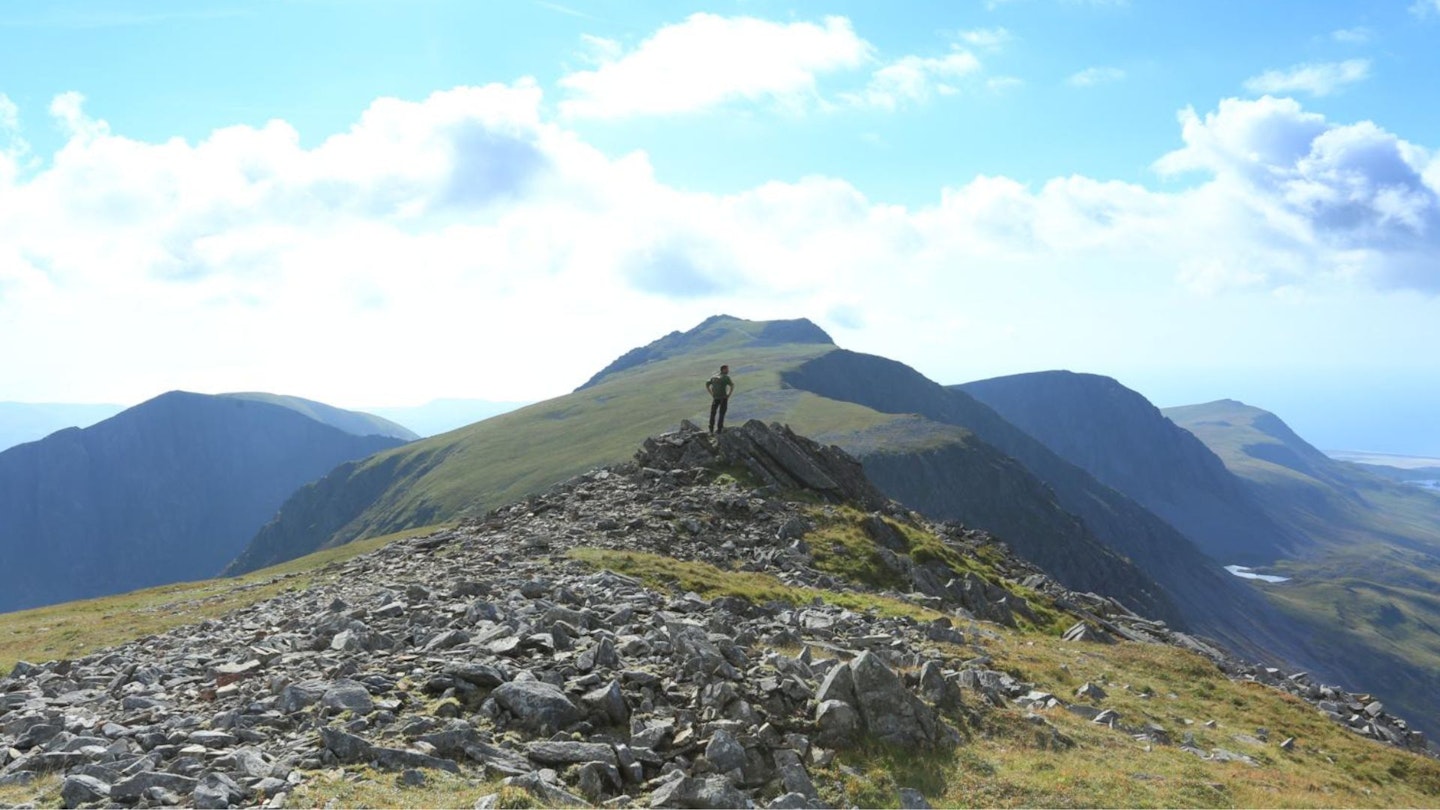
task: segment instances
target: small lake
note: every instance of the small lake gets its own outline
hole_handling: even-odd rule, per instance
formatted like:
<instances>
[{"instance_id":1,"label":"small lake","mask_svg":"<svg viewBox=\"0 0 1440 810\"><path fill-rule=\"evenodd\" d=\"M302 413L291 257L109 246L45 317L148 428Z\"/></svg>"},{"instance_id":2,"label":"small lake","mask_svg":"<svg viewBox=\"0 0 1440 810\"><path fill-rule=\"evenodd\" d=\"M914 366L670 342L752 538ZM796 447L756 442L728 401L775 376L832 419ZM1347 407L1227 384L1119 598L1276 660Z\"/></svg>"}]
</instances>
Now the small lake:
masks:
<instances>
[{"instance_id":1,"label":"small lake","mask_svg":"<svg viewBox=\"0 0 1440 810\"><path fill-rule=\"evenodd\" d=\"M1290 578L1286 577L1256 573L1249 567L1237 565L1227 565L1224 569L1238 577L1274 583L1289 581Z\"/></svg>"}]
</instances>

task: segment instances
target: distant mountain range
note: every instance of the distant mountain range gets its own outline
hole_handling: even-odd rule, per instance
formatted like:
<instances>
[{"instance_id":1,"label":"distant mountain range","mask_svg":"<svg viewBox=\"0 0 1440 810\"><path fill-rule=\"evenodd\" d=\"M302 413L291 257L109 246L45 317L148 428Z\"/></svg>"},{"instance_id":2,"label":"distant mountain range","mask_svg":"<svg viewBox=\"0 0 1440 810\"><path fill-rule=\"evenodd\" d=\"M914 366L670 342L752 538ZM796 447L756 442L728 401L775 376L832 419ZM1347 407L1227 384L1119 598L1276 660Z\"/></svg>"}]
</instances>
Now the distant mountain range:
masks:
<instances>
[{"instance_id":1,"label":"distant mountain range","mask_svg":"<svg viewBox=\"0 0 1440 810\"><path fill-rule=\"evenodd\" d=\"M1374 691L1434 734L1440 679L1440 497L1319 453L1272 414L1230 400L1163 411L1110 378L1058 370L944 386L893 360L840 349L821 328L806 320L756 322L717 316L626 353L568 395L511 410L419 440L393 422L270 395L228 395L205 407L246 407L288 414L285 430L389 431L386 445L337 451L334 462L305 467L305 475L252 485L235 473L234 448L193 453L206 443L167 438L107 455L90 449L75 456L135 457L147 483L119 500L169 497L150 508L150 520L166 515L167 542L232 575L354 540L484 515L598 466L626 461L641 442L688 418L704 425L710 399L702 384L724 362L738 383L729 419L777 422L851 452L885 494L933 517L987 530L1073 589L1103 594L1175 627L1217 640L1242 656L1312 669L1327 679ZM153 574L159 549L149 535L121 537L113 531L110 551L64 551L49 563L75 581L90 581L102 570L124 570L136 582ZM247 511L252 537L211 538L217 525L240 525L241 518L186 511L215 494L176 496L218 470L229 476L222 490L264 489L272 505ZM88 492L59 444L31 477L51 481L43 514L67 514L59 493ZM1276 584L1236 577L1223 568L1234 563L1289 578ZM251 425L256 446L299 444L272 440L281 422ZM99 535L97 524L69 536Z\"/></svg>"},{"instance_id":2,"label":"distant mountain range","mask_svg":"<svg viewBox=\"0 0 1440 810\"><path fill-rule=\"evenodd\" d=\"M365 412L392 420L414 431L420 438L442 434L524 406L527 402L494 401L474 399L437 399L422 405L412 406L391 406L366 408Z\"/></svg>"},{"instance_id":3,"label":"distant mountain range","mask_svg":"<svg viewBox=\"0 0 1440 810\"><path fill-rule=\"evenodd\" d=\"M27 442L39 440L59 430L71 427L86 427L123 411L125 406L106 404L26 403L16 402L0 402L0 451Z\"/></svg>"},{"instance_id":4,"label":"distant mountain range","mask_svg":"<svg viewBox=\"0 0 1440 810\"><path fill-rule=\"evenodd\" d=\"M356 414L373 421L377 433L411 439L441 434L524 406L530 403L471 399L437 399L422 405L373 407L360 412L322 406L341 413ZM123 405L0 402L0 452L21 443L39 440L63 428L89 426L125 410ZM271 397L266 394L237 394L234 396Z\"/></svg>"},{"instance_id":5,"label":"distant mountain range","mask_svg":"<svg viewBox=\"0 0 1440 810\"><path fill-rule=\"evenodd\" d=\"M295 398L252 394L210 396L172 391L86 428L72 428L0 452L0 588L0 612L214 575L236 555L291 491L343 462L402 444L404 429L370 417Z\"/></svg>"}]
</instances>

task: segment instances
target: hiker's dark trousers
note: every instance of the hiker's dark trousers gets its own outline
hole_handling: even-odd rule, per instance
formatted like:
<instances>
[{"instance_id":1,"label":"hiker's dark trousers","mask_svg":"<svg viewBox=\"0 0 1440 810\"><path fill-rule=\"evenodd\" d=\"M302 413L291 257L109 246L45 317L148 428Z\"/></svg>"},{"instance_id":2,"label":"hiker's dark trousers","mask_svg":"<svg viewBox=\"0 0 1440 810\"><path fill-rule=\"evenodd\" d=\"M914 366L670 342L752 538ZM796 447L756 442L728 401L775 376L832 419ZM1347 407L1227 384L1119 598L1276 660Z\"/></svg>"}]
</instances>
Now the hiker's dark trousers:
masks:
<instances>
[{"instance_id":1,"label":"hiker's dark trousers","mask_svg":"<svg viewBox=\"0 0 1440 810\"><path fill-rule=\"evenodd\" d=\"M714 433L717 429L723 431L725 417L728 405L728 397L713 398L710 412L709 427L710 432Z\"/></svg>"}]
</instances>

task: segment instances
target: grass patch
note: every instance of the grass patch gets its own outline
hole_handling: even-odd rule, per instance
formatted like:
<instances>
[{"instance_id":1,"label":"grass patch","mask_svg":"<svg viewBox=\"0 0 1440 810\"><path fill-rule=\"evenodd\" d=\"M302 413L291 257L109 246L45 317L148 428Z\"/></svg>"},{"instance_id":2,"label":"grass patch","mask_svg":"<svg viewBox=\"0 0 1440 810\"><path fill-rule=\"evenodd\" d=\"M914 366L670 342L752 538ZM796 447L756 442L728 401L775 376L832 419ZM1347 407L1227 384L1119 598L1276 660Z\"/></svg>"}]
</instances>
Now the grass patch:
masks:
<instances>
[{"instance_id":1,"label":"grass patch","mask_svg":"<svg viewBox=\"0 0 1440 810\"><path fill-rule=\"evenodd\" d=\"M907 590L907 584L901 575L885 563L876 544L867 534L861 524L862 514L852 507L835 508L812 508L809 513L818 525L804 536L816 569L839 576L858 584L877 589Z\"/></svg>"},{"instance_id":2,"label":"grass patch","mask_svg":"<svg viewBox=\"0 0 1440 810\"><path fill-rule=\"evenodd\" d=\"M825 800L836 806L897 807L900 787L916 788L936 807L1435 807L1440 796L1440 762L1363 739L1324 718L1308 704L1258 684L1228 681L1211 663L1186 651L1160 645L1125 643L1100 647L1002 631L987 647L997 667L1070 701L1079 683L1097 682L1110 694L1100 704L1119 713L1124 726L1160 725L1171 737L1171 744L1139 741L1124 730L1098 725L1062 709L1040 710L1031 715L1014 708L984 710L966 729L967 741L952 751L905 753L870 742L840 753L833 765L812 772ZM1251 757L1257 765L1203 759L1178 747L1186 735L1204 752L1220 748ZM1296 747L1287 753L1277 746L1286 737L1295 737ZM1269 727L1269 742L1256 739L1259 723Z\"/></svg>"},{"instance_id":3,"label":"grass patch","mask_svg":"<svg viewBox=\"0 0 1440 810\"><path fill-rule=\"evenodd\" d=\"M351 808L420 807L472 807L479 798L491 794L499 794L498 808L531 808L544 806L535 797L522 789L501 785L499 779L479 780L441 771L425 770L426 783L419 786L401 786L398 772L378 770L367 766L351 766L347 768L310 772L306 781L295 788L286 802L290 807L323 807L330 806Z\"/></svg>"},{"instance_id":4,"label":"grass patch","mask_svg":"<svg viewBox=\"0 0 1440 810\"><path fill-rule=\"evenodd\" d=\"M0 806L34 805L38 807L61 806L60 789L63 778L58 774L46 774L38 777L29 785L12 785L0 786Z\"/></svg>"},{"instance_id":5,"label":"grass patch","mask_svg":"<svg viewBox=\"0 0 1440 810\"><path fill-rule=\"evenodd\" d=\"M682 560L644 552L617 551L588 547L578 547L566 552L568 556L595 568L608 570L638 578L653 588L696 593L707 600L729 595L757 604L776 602L800 607L818 600L855 611L886 616L905 616L921 621L930 621L945 615L901 600L876 594L838 591L788 585L771 575L756 572L725 570L708 563Z\"/></svg>"},{"instance_id":6,"label":"grass patch","mask_svg":"<svg viewBox=\"0 0 1440 810\"><path fill-rule=\"evenodd\" d=\"M865 528L866 522L877 519L851 506L816 505L806 511L817 526L804 536L816 568L842 577L861 586L877 589L909 590L909 582L896 570L885 564L878 545ZM973 574L1025 600L1034 616L1033 622L1017 614L1016 619L1021 629L1059 635L1075 621L1074 617L1055 609L1049 599L1032 590L1006 580L998 573L997 563L1003 560L998 549L981 547L974 556L962 552L928 530L881 515L879 520L904 540L907 552L916 564L939 563L958 576Z\"/></svg>"},{"instance_id":7,"label":"grass patch","mask_svg":"<svg viewBox=\"0 0 1440 810\"><path fill-rule=\"evenodd\" d=\"M817 770L815 777L821 797L831 807L893 808L900 806L899 792L902 787L917 790L934 803L936 799L949 793L957 771L955 767L956 752L946 750L928 751L904 749L870 739L840 753L830 766Z\"/></svg>"},{"instance_id":8,"label":"grass patch","mask_svg":"<svg viewBox=\"0 0 1440 810\"><path fill-rule=\"evenodd\" d=\"M237 609L248 607L284 592L304 589L329 576L324 568L377 549L397 539L425 534L439 526L349 544L325 550L237 578L172 584L128 593L0 614L0 674L8 674L18 660L40 662L81 657L98 650L164 632L184 625L215 618Z\"/></svg>"}]
</instances>

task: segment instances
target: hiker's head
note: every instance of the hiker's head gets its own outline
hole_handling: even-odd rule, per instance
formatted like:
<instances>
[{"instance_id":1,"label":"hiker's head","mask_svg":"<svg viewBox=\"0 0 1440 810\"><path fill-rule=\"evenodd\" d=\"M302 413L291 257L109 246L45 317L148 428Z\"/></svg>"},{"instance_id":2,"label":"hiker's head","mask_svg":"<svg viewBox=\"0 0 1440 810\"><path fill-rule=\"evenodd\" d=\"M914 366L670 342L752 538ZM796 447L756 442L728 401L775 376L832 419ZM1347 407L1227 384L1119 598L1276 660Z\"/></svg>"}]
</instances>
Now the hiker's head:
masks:
<instances>
[{"instance_id":1,"label":"hiker's head","mask_svg":"<svg viewBox=\"0 0 1440 810\"><path fill-rule=\"evenodd\" d=\"M728 374L729 369L728 365L722 365L720 368L720 372L723 374Z\"/></svg>"}]
</instances>

